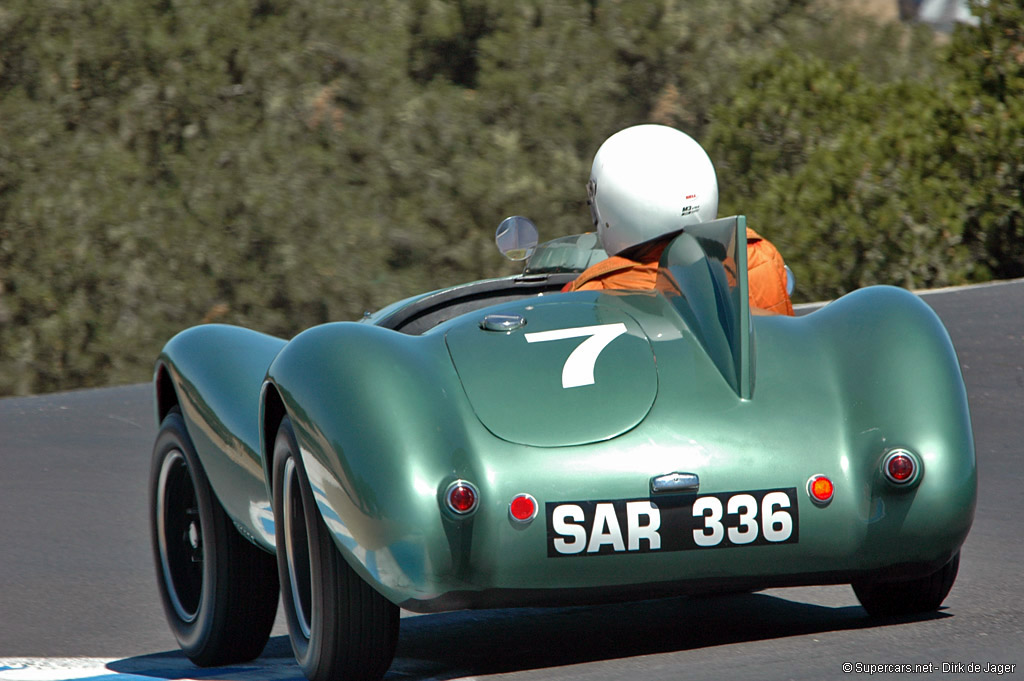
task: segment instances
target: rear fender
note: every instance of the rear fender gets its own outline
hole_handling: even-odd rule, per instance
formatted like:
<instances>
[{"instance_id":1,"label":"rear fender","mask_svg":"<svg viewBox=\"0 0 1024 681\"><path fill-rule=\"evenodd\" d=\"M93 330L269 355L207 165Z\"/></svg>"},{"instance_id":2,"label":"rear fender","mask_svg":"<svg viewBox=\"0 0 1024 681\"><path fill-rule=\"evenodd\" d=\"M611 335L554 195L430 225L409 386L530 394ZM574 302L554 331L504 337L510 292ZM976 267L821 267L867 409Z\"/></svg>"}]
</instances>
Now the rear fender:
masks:
<instances>
[{"instance_id":1,"label":"rear fender","mask_svg":"<svg viewBox=\"0 0 1024 681\"><path fill-rule=\"evenodd\" d=\"M399 601L398 588L407 596L409 588L429 591L429 574L451 573L450 563L458 551L430 551L454 541L454 527L443 515L438 503L447 484L458 478L480 479L479 465L471 453L469 427L483 433L459 383L441 334L411 336L369 325L343 322L318 326L295 337L273 363L267 377L293 424L301 455L321 513L343 555L358 572L386 596Z\"/></svg>"},{"instance_id":2,"label":"rear fender","mask_svg":"<svg viewBox=\"0 0 1024 681\"><path fill-rule=\"evenodd\" d=\"M884 554L897 539L907 545L920 541L922 553L930 546L948 556L962 544L971 525L976 501L977 477L974 442L965 384L950 336L933 310L917 296L896 287L876 286L856 291L805 318L821 347L830 348L846 434L846 468L871 545ZM907 448L920 457L924 469L920 480L904 489L887 482L882 471L884 456L894 448ZM921 538L916 537L914 528L921 528Z\"/></svg>"},{"instance_id":3,"label":"rear fender","mask_svg":"<svg viewBox=\"0 0 1024 681\"><path fill-rule=\"evenodd\" d=\"M166 344L157 362L154 380L157 402L158 423L174 405L179 406L189 434L216 496L227 513L246 536L268 550L273 547L273 537L266 530L269 496L260 459L257 413L260 387L268 366L285 344L284 340L239 327L224 325L201 325L179 333Z\"/></svg>"}]
</instances>

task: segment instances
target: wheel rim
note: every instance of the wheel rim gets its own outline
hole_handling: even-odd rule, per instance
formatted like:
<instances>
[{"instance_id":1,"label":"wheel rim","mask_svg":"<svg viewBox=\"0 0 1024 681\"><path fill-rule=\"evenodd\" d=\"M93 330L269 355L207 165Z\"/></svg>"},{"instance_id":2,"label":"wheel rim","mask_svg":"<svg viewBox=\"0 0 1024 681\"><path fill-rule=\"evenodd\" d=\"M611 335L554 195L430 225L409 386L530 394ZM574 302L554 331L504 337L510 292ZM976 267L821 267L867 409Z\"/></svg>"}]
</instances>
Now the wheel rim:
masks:
<instances>
[{"instance_id":1,"label":"wheel rim","mask_svg":"<svg viewBox=\"0 0 1024 681\"><path fill-rule=\"evenodd\" d=\"M163 460L160 472L157 497L157 524L159 549L163 577L170 601L179 619L186 623L193 623L198 615L203 589L203 532L194 480L184 455L180 450L174 449Z\"/></svg>"},{"instance_id":2,"label":"wheel rim","mask_svg":"<svg viewBox=\"0 0 1024 681\"><path fill-rule=\"evenodd\" d=\"M311 602L312 576L307 529L299 479L294 458L289 458L285 463L283 479L283 515L285 548L292 602L296 621L304 637L308 640L311 634Z\"/></svg>"}]
</instances>

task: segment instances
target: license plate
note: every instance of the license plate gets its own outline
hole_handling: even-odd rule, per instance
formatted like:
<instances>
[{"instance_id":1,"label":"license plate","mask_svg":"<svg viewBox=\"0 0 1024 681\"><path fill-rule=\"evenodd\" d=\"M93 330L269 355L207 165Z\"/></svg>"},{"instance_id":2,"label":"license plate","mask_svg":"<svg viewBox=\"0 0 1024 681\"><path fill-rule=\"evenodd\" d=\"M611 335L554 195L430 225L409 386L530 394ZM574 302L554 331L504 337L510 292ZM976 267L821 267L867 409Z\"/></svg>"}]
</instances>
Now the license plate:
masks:
<instances>
[{"instance_id":1,"label":"license plate","mask_svg":"<svg viewBox=\"0 0 1024 681\"><path fill-rule=\"evenodd\" d=\"M798 543L799 529L796 487L706 494L684 494L632 499L547 502L545 506L547 526L547 551L549 557L590 556L625 553L639 553L745 547Z\"/></svg>"}]
</instances>

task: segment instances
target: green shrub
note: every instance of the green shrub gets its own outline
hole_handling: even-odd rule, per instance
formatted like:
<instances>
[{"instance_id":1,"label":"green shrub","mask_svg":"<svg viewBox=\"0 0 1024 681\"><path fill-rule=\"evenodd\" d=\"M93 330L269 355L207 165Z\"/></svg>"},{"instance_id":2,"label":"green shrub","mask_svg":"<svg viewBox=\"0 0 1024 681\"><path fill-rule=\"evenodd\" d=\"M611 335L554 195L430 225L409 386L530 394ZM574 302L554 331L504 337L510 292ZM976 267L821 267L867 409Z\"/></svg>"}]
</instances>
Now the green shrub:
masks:
<instances>
[{"instance_id":1,"label":"green shrub","mask_svg":"<svg viewBox=\"0 0 1024 681\"><path fill-rule=\"evenodd\" d=\"M641 3L606 0L354 0L343 3L266 0L89 2L9 0L0 7L0 396L147 380L162 343L180 329L210 321L245 325L283 337L324 321L353 318L405 296L463 281L514 272L493 248L493 228L508 214L530 214L546 238L582 231L590 224L583 193L592 155L609 133L647 120L678 126L704 142L720 170L724 213L741 212L779 245L796 271L804 297L828 296L878 281L917 287L1021 273L1021 195L1020 10L1010 3L988 2L979 28L961 28L943 48L925 31L874 23L811 0L667 0Z\"/></svg>"}]
</instances>

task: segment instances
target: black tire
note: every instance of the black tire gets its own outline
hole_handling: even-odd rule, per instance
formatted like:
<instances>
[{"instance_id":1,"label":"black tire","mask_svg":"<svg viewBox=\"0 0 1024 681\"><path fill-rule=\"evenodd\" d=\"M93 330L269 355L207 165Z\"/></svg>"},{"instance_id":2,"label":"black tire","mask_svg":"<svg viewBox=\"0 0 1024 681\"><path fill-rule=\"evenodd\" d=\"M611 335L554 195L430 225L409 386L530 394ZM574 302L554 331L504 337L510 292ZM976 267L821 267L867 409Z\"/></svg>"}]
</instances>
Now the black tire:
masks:
<instances>
[{"instance_id":1,"label":"black tire","mask_svg":"<svg viewBox=\"0 0 1024 681\"><path fill-rule=\"evenodd\" d=\"M894 581L859 582L852 585L855 593L860 602L871 617L895 617L936 611L950 591L958 573L960 555L958 551L945 565L935 572L922 578Z\"/></svg>"},{"instance_id":2,"label":"black tire","mask_svg":"<svg viewBox=\"0 0 1024 681\"><path fill-rule=\"evenodd\" d=\"M376 681L382 678L393 660L399 627L399 609L360 578L340 554L318 510L289 418L285 418L279 428L274 447L273 497L279 577L288 630L295 657L305 676L312 681Z\"/></svg>"},{"instance_id":3,"label":"black tire","mask_svg":"<svg viewBox=\"0 0 1024 681\"><path fill-rule=\"evenodd\" d=\"M185 655L199 666L213 666L242 662L258 657L267 643L276 615L279 592L276 564L273 556L250 543L235 528L213 493L179 412L175 409L163 420L155 442L150 480L150 528L160 595L169 625Z\"/></svg>"}]
</instances>

